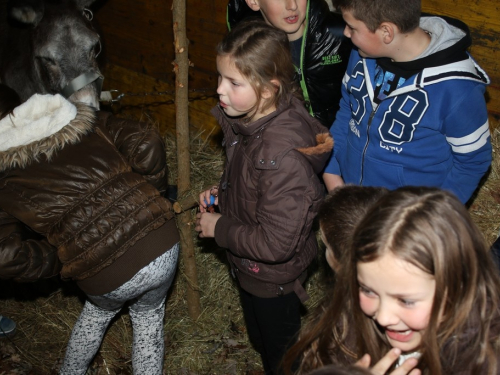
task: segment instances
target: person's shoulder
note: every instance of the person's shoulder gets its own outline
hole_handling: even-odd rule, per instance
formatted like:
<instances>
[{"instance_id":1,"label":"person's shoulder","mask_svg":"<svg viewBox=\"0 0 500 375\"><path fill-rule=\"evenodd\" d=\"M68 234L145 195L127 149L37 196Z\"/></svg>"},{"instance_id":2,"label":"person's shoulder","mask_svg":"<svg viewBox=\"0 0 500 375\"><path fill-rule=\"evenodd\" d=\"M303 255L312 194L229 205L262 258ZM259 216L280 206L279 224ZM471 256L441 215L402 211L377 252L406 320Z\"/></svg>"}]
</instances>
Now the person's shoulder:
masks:
<instances>
[{"instance_id":1,"label":"person's shoulder","mask_svg":"<svg viewBox=\"0 0 500 375\"><path fill-rule=\"evenodd\" d=\"M316 128L317 126L327 129L319 121L310 114L303 99L297 97L293 97L289 99L289 100L284 109L278 115L275 120L278 124L292 127L295 129L305 129Z\"/></svg>"},{"instance_id":2,"label":"person's shoulder","mask_svg":"<svg viewBox=\"0 0 500 375\"><path fill-rule=\"evenodd\" d=\"M485 71L470 57L468 59L448 64L424 69L420 78L423 85L430 88L434 86L439 88L438 94L442 96L447 95L455 97L465 95L469 96L478 94L483 95L487 85L491 82Z\"/></svg>"},{"instance_id":3,"label":"person's shoulder","mask_svg":"<svg viewBox=\"0 0 500 375\"><path fill-rule=\"evenodd\" d=\"M317 119L312 116L307 110L303 101L294 97L286 108L280 112L273 121L273 124L265 130L265 138L269 146L275 149L282 148L287 149L291 147L302 147L316 145L317 137L323 134L329 136L329 130Z\"/></svg>"},{"instance_id":4,"label":"person's shoulder","mask_svg":"<svg viewBox=\"0 0 500 375\"><path fill-rule=\"evenodd\" d=\"M309 26L311 30L322 29L324 33L332 34L337 37L344 39L345 37L343 33L345 26L345 22L340 13L330 10L325 0L309 0L308 6L309 12Z\"/></svg>"}]
</instances>

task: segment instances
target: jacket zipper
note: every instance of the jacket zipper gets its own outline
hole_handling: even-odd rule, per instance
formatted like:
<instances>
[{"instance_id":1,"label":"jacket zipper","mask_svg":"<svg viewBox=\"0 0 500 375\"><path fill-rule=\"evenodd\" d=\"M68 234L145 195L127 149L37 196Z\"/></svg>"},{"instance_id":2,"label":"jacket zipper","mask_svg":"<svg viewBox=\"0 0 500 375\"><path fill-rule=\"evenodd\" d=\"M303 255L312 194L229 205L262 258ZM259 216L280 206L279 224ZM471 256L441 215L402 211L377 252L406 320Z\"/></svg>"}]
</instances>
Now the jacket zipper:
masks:
<instances>
[{"instance_id":1,"label":"jacket zipper","mask_svg":"<svg viewBox=\"0 0 500 375\"><path fill-rule=\"evenodd\" d=\"M359 185L362 185L363 180L364 176L364 162L367 149L369 144L370 134L371 123L372 123L374 116L377 110L379 105L377 105L377 106L373 108L371 113L369 117L367 128L367 139L362 153L361 168L361 174L360 178Z\"/></svg>"},{"instance_id":2,"label":"jacket zipper","mask_svg":"<svg viewBox=\"0 0 500 375\"><path fill-rule=\"evenodd\" d=\"M227 194L227 193L226 189L230 187L230 182L229 184L231 168L232 164L232 160L234 159L234 154L236 151L236 147L239 143L239 137L238 135L238 139L234 140L229 146L230 147L235 147L235 148L232 153L230 162L228 159L228 163L225 176L225 181L221 181L221 183L220 187L222 191L223 194Z\"/></svg>"}]
</instances>

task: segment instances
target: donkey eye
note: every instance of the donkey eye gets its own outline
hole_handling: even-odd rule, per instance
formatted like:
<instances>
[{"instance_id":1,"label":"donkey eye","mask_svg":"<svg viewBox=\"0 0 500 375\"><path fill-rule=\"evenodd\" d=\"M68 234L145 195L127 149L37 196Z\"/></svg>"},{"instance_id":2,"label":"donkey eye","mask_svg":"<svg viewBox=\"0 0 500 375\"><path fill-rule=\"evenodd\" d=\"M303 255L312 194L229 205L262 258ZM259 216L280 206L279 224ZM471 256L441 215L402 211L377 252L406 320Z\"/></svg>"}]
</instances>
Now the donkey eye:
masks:
<instances>
[{"instance_id":1,"label":"donkey eye","mask_svg":"<svg viewBox=\"0 0 500 375\"><path fill-rule=\"evenodd\" d=\"M90 51L89 55L91 59L93 58L97 58L101 52L102 48L102 46L99 38L97 41L92 47L90 50Z\"/></svg>"},{"instance_id":2,"label":"donkey eye","mask_svg":"<svg viewBox=\"0 0 500 375\"><path fill-rule=\"evenodd\" d=\"M43 64L51 66L57 65L56 61L49 57L39 56L36 58L40 59Z\"/></svg>"}]
</instances>

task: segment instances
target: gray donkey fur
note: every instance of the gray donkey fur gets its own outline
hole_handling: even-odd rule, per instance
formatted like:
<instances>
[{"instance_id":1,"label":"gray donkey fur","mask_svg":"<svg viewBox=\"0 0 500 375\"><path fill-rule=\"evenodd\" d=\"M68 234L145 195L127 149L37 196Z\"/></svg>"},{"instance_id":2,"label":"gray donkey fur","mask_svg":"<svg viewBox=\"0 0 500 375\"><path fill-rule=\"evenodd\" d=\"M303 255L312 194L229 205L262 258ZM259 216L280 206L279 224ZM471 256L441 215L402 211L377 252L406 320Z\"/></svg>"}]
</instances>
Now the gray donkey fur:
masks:
<instances>
[{"instance_id":1,"label":"gray donkey fur","mask_svg":"<svg viewBox=\"0 0 500 375\"><path fill-rule=\"evenodd\" d=\"M96 0L0 0L0 81L15 90L24 101L35 93L59 93L71 81L83 73L96 73L100 75L96 59L96 53L100 48L99 35L93 29L85 9ZM71 100L83 102L98 108L98 90L95 83L91 83L72 95Z\"/></svg>"}]
</instances>

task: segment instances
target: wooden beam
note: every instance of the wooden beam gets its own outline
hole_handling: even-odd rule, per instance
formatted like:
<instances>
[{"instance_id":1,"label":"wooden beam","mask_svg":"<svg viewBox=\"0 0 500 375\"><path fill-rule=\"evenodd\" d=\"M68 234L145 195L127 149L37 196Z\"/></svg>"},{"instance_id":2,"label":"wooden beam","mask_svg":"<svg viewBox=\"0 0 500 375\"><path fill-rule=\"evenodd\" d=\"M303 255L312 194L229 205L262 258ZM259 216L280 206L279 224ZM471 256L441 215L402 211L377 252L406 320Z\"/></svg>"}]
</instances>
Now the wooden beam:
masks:
<instances>
[{"instance_id":1,"label":"wooden beam","mask_svg":"<svg viewBox=\"0 0 500 375\"><path fill-rule=\"evenodd\" d=\"M175 88L176 127L177 143L178 175L177 185L179 197L190 190L190 153L188 107L188 71L189 67L188 52L188 41L186 35L186 0L173 0L173 24L175 55L174 70L176 75ZM197 319L201 314L200 295L195 258L194 244L190 222L190 211L179 214L178 220L181 237L181 250L185 276L187 280L186 296L189 315L192 319Z\"/></svg>"}]
</instances>

